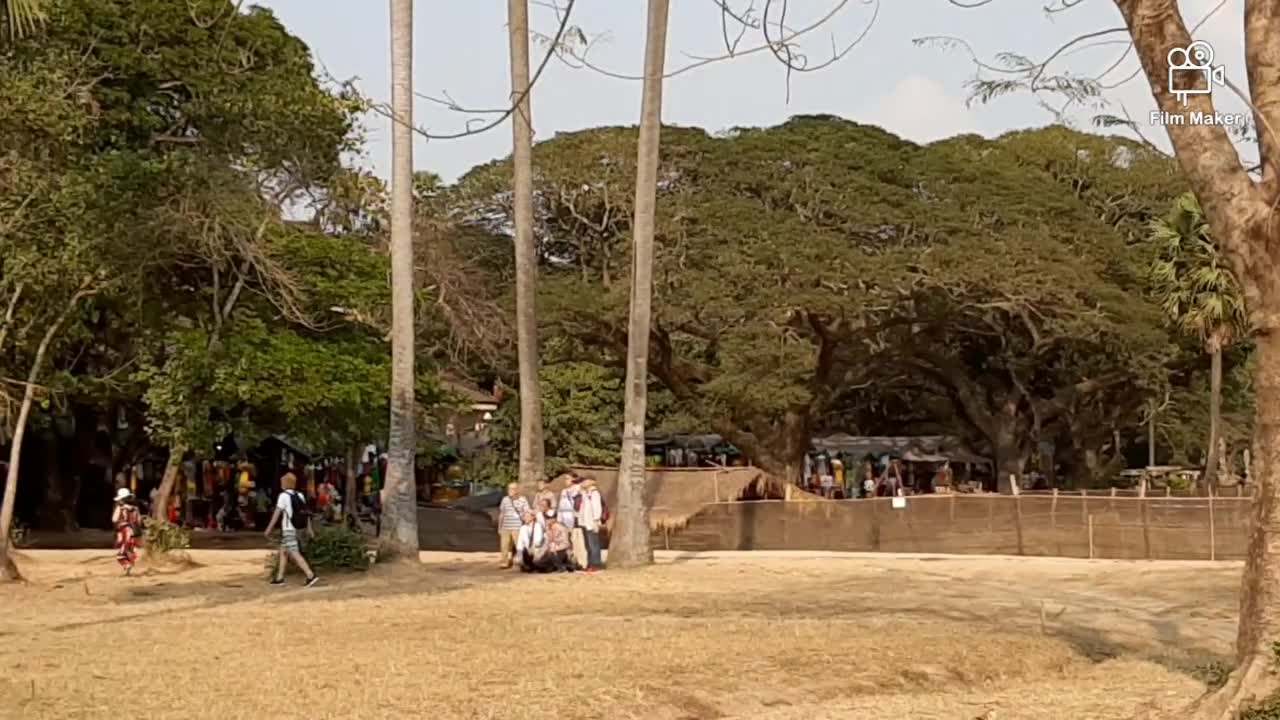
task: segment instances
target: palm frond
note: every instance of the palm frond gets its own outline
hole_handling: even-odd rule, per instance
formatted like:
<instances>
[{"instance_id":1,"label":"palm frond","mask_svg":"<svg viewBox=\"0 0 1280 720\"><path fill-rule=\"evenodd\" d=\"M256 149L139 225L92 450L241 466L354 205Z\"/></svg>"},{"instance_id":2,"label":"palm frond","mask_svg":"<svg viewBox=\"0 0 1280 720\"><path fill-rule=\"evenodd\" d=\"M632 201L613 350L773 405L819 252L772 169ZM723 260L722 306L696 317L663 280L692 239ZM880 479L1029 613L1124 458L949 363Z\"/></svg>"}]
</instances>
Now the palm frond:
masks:
<instances>
[{"instance_id":1,"label":"palm frond","mask_svg":"<svg viewBox=\"0 0 1280 720\"><path fill-rule=\"evenodd\" d=\"M12 41L25 36L35 31L47 18L47 10L50 0L0 0L0 5L4 5L4 14L9 37Z\"/></svg>"}]
</instances>

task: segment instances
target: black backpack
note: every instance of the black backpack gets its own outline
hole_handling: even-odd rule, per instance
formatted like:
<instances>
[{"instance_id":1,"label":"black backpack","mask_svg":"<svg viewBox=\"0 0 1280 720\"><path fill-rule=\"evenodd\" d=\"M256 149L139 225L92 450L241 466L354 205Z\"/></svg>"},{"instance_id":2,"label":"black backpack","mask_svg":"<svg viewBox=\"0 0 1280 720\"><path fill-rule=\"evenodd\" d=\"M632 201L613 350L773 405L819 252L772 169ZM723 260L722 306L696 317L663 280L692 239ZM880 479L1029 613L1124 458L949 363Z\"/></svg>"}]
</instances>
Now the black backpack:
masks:
<instances>
[{"instance_id":1,"label":"black backpack","mask_svg":"<svg viewBox=\"0 0 1280 720\"><path fill-rule=\"evenodd\" d=\"M304 497L300 492L294 491L287 491L290 497L291 505L290 521L294 529L303 530L307 528L309 523L309 511Z\"/></svg>"}]
</instances>

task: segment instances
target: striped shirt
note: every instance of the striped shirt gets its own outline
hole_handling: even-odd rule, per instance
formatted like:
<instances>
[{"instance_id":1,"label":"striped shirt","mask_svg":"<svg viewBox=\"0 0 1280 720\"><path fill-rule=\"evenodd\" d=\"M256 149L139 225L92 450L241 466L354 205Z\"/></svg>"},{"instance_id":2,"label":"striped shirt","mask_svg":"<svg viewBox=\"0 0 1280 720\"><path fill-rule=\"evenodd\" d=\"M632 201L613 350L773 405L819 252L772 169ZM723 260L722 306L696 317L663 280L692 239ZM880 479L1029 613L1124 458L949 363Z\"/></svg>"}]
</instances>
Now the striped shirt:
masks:
<instances>
[{"instance_id":1,"label":"striped shirt","mask_svg":"<svg viewBox=\"0 0 1280 720\"><path fill-rule=\"evenodd\" d=\"M502 499L499 508L499 532L511 532L518 531L524 523L523 518L524 513L530 511L530 506L526 498L522 496L513 497L507 496Z\"/></svg>"}]
</instances>

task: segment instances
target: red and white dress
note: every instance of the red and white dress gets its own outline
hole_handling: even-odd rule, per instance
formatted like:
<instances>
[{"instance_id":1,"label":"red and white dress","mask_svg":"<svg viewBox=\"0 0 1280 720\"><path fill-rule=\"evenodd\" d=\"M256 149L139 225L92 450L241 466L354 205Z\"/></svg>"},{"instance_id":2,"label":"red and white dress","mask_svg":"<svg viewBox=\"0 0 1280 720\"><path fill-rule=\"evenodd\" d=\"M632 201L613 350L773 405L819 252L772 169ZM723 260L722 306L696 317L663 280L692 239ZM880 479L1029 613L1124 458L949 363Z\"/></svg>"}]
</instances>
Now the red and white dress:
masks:
<instances>
[{"instance_id":1,"label":"red and white dress","mask_svg":"<svg viewBox=\"0 0 1280 720\"><path fill-rule=\"evenodd\" d=\"M138 507L125 503L116 504L113 514L113 524L115 528L115 547L117 560L126 571L131 570L137 559L137 551L140 541L137 534L141 524L141 519Z\"/></svg>"}]
</instances>

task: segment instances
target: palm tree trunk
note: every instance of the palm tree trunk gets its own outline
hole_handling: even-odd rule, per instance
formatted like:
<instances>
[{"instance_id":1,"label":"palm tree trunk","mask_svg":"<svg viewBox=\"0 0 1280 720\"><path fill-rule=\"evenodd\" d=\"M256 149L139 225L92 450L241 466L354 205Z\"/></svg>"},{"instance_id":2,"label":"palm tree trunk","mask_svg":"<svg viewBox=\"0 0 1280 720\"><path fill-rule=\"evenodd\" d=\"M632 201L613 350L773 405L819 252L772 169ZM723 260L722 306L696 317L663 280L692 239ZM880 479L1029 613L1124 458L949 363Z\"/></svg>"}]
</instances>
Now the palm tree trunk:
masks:
<instances>
[{"instance_id":1,"label":"palm tree trunk","mask_svg":"<svg viewBox=\"0 0 1280 720\"><path fill-rule=\"evenodd\" d=\"M415 413L413 200L412 51L412 0L391 0L392 150L391 207L392 363L388 464L383 493L382 535L400 559L416 562L418 558L416 483L414 471L416 450Z\"/></svg>"},{"instance_id":2,"label":"palm tree trunk","mask_svg":"<svg viewBox=\"0 0 1280 720\"><path fill-rule=\"evenodd\" d=\"M1157 408L1154 402L1151 402L1147 428L1148 454L1147 463L1148 467L1154 467L1156 463L1156 426Z\"/></svg>"},{"instance_id":3,"label":"palm tree trunk","mask_svg":"<svg viewBox=\"0 0 1280 720\"><path fill-rule=\"evenodd\" d=\"M1216 482L1218 466L1222 384L1222 341L1216 334L1210 340L1208 349L1211 356L1209 437L1203 478L1206 487L1210 487Z\"/></svg>"},{"instance_id":4,"label":"palm tree trunk","mask_svg":"<svg viewBox=\"0 0 1280 720\"><path fill-rule=\"evenodd\" d=\"M623 567L650 564L653 560L645 490L645 426L647 399L649 337L651 328L652 274L663 82L670 0L649 0L642 107L638 144L631 286L623 437L617 499L617 520L610 538L608 562L610 566Z\"/></svg>"},{"instance_id":5,"label":"palm tree trunk","mask_svg":"<svg viewBox=\"0 0 1280 720\"><path fill-rule=\"evenodd\" d=\"M537 276L537 250L533 227L532 135L531 118L528 12L528 0L509 0L509 33L512 101L517 107L512 117L513 135L513 175L515 238L514 246L516 279L516 317L518 352L520 415L519 456L519 481L530 485L541 478L544 471L544 444L539 375L539 351L536 302Z\"/></svg>"}]
</instances>

